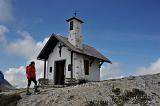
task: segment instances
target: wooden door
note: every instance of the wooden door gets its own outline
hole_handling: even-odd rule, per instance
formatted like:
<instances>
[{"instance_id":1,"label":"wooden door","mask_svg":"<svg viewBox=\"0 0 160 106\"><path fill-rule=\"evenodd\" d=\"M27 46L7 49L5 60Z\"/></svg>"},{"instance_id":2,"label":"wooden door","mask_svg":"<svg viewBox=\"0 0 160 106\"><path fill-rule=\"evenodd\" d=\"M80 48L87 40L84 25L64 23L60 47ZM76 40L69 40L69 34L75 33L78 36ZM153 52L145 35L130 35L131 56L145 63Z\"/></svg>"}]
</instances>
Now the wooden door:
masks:
<instances>
[{"instance_id":1,"label":"wooden door","mask_svg":"<svg viewBox=\"0 0 160 106\"><path fill-rule=\"evenodd\" d=\"M65 60L61 61L56 61L55 64L55 84L58 85L63 85L64 83L64 76L65 78L64 74L65 62Z\"/></svg>"}]
</instances>

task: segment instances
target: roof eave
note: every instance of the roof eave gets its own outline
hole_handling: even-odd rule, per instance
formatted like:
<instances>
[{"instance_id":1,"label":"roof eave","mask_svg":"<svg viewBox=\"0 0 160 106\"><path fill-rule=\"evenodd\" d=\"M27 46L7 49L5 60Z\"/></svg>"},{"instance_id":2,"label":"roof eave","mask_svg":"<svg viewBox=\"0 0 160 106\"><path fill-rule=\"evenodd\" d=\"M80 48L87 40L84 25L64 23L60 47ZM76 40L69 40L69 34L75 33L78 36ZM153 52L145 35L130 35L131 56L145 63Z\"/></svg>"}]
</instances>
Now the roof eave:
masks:
<instances>
[{"instance_id":1,"label":"roof eave","mask_svg":"<svg viewBox=\"0 0 160 106\"><path fill-rule=\"evenodd\" d=\"M104 61L111 64L113 63L109 60Z\"/></svg>"},{"instance_id":2,"label":"roof eave","mask_svg":"<svg viewBox=\"0 0 160 106\"><path fill-rule=\"evenodd\" d=\"M83 21L76 17L72 17L66 20L68 22L73 19L77 20L82 23L85 23Z\"/></svg>"},{"instance_id":3,"label":"roof eave","mask_svg":"<svg viewBox=\"0 0 160 106\"><path fill-rule=\"evenodd\" d=\"M44 51L44 50L49 42L52 38L52 36L53 38L55 34L53 33L50 37L46 44L44 46L39 54L38 53L37 60L46 60L48 58L42 58L42 56L41 56Z\"/></svg>"},{"instance_id":4,"label":"roof eave","mask_svg":"<svg viewBox=\"0 0 160 106\"><path fill-rule=\"evenodd\" d=\"M74 52L79 54L84 55L95 58L104 62L106 62L112 64L112 62L108 59L107 58L105 59L99 58L85 54L72 50Z\"/></svg>"},{"instance_id":5,"label":"roof eave","mask_svg":"<svg viewBox=\"0 0 160 106\"><path fill-rule=\"evenodd\" d=\"M44 51L47 46L47 44L51 41L53 37L57 39L58 41L63 43L69 50L79 54L84 55L95 58L102 61L102 62L106 62L112 64L112 62L110 60L103 56L104 57L100 58L90 55L80 52L72 48L66 44L64 43L66 42L62 42L64 41L60 39L56 34L52 34L50 38L45 45L37 57L38 60L46 60L49 58L47 56L43 56Z\"/></svg>"}]
</instances>

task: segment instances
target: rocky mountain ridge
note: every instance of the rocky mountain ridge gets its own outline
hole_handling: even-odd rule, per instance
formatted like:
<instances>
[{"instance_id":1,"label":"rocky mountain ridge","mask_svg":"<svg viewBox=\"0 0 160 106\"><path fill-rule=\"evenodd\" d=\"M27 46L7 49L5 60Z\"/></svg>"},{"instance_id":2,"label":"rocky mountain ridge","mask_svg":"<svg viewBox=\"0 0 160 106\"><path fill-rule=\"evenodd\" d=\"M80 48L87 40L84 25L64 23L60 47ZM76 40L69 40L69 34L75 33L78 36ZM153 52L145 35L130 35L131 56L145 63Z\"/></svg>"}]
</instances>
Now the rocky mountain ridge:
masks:
<instances>
[{"instance_id":1,"label":"rocky mountain ridge","mask_svg":"<svg viewBox=\"0 0 160 106\"><path fill-rule=\"evenodd\" d=\"M5 79L3 74L1 70L0 73L0 91L4 91L12 89L16 89Z\"/></svg>"}]
</instances>

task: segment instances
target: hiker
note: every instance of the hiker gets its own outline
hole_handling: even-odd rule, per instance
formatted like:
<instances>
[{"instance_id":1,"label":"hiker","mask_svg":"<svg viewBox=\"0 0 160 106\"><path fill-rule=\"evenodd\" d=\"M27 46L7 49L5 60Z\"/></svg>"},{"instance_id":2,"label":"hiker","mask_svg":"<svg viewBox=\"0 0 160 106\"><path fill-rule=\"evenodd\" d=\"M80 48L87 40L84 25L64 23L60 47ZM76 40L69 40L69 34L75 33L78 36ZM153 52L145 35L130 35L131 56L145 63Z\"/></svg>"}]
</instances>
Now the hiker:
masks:
<instances>
[{"instance_id":1,"label":"hiker","mask_svg":"<svg viewBox=\"0 0 160 106\"><path fill-rule=\"evenodd\" d=\"M36 79L36 75L35 62L33 61L29 64L30 65L26 67L26 73L28 81L27 89L27 93L25 94L30 95L31 93L29 92L29 88L30 86L32 81L33 81L35 85L34 88L34 92L39 92Z\"/></svg>"}]
</instances>

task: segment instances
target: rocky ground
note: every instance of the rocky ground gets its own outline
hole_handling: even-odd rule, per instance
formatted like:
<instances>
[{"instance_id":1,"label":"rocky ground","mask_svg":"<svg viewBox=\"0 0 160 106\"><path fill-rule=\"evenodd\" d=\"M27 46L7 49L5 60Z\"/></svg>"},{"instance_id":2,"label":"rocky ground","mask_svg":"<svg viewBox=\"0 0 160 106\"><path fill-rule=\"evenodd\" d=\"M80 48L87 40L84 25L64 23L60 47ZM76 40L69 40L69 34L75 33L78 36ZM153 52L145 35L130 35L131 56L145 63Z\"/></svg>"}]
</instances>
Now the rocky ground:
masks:
<instances>
[{"instance_id":1,"label":"rocky ground","mask_svg":"<svg viewBox=\"0 0 160 106\"><path fill-rule=\"evenodd\" d=\"M41 90L40 94L25 95L25 89L11 91L9 92L3 92L3 94L19 93L21 95L22 99L20 99L17 105L20 106L160 106L160 74L156 74L154 75L150 75L140 76L136 77L132 76L126 78L109 80L105 81L97 82L89 82L85 84L67 87L61 88L49 88L39 89Z\"/></svg>"}]
</instances>

